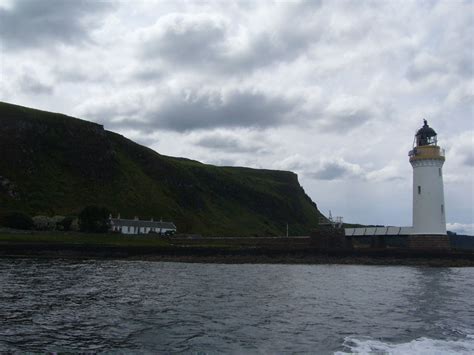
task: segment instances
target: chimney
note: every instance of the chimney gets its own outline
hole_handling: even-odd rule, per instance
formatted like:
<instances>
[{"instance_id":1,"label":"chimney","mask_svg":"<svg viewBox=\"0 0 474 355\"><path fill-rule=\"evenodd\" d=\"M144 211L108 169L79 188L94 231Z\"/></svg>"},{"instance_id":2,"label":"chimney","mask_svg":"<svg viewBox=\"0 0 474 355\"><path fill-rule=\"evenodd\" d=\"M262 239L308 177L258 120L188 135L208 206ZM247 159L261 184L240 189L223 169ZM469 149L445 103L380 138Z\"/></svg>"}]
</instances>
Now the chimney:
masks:
<instances>
[{"instance_id":1,"label":"chimney","mask_svg":"<svg viewBox=\"0 0 474 355\"><path fill-rule=\"evenodd\" d=\"M134 220L138 220L138 216L136 216L135 215Z\"/></svg>"},{"instance_id":2,"label":"chimney","mask_svg":"<svg viewBox=\"0 0 474 355\"><path fill-rule=\"evenodd\" d=\"M153 222L154 221L153 216L150 221Z\"/></svg>"},{"instance_id":3,"label":"chimney","mask_svg":"<svg viewBox=\"0 0 474 355\"><path fill-rule=\"evenodd\" d=\"M118 219L120 219L121 218L120 213L118 213L117 218Z\"/></svg>"}]
</instances>

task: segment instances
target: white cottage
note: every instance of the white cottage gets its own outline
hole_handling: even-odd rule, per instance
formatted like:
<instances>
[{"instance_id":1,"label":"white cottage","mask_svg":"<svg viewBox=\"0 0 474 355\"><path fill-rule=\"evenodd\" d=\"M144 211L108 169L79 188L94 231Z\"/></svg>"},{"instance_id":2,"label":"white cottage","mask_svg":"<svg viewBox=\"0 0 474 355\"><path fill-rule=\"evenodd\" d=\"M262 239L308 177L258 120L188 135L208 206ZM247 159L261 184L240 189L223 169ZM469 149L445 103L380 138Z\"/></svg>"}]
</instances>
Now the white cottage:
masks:
<instances>
[{"instance_id":1,"label":"white cottage","mask_svg":"<svg viewBox=\"0 0 474 355\"><path fill-rule=\"evenodd\" d=\"M123 234L131 234L136 235L141 234L156 233L160 235L172 235L176 233L176 227L173 222L154 221L153 219L149 220L139 220L137 216L133 219L122 219L119 214L116 218L109 217L111 231L116 232Z\"/></svg>"}]
</instances>

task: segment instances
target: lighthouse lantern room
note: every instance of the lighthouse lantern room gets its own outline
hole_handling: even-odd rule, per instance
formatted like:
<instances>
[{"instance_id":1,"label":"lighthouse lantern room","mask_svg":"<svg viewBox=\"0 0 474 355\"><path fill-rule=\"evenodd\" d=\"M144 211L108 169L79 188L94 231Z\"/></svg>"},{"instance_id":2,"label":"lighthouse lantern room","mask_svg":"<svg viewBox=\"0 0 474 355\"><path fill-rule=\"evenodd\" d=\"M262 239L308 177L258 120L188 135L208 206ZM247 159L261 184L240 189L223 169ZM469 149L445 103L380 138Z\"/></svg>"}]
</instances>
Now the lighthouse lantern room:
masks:
<instances>
[{"instance_id":1,"label":"lighthouse lantern room","mask_svg":"<svg viewBox=\"0 0 474 355\"><path fill-rule=\"evenodd\" d=\"M446 223L443 184L442 168L445 160L444 150L439 147L437 143L437 133L430 127L425 119L424 124L417 132L414 141L413 148L409 153L409 160L413 168L413 234L434 235L446 235Z\"/></svg>"}]
</instances>

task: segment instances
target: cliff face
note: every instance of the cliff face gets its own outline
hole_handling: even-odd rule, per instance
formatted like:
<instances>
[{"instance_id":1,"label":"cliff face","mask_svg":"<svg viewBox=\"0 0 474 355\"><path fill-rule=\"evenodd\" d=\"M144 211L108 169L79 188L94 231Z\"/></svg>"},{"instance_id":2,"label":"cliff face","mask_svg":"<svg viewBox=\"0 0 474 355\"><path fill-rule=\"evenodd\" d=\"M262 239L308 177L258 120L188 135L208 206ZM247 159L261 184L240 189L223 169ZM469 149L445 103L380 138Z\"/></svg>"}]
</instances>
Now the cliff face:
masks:
<instances>
[{"instance_id":1,"label":"cliff face","mask_svg":"<svg viewBox=\"0 0 474 355\"><path fill-rule=\"evenodd\" d=\"M320 213L299 184L295 173L234 167L217 167L186 159L163 156L145 147L139 145L115 133L107 131L97 124L62 115L0 102L0 211L21 210L30 214L77 214L84 206L91 204L104 205L115 213L120 212L123 217L160 218L174 221L180 232L200 233L206 235L283 235L288 221L291 234L308 234L311 228L315 227Z\"/></svg>"}]
</instances>

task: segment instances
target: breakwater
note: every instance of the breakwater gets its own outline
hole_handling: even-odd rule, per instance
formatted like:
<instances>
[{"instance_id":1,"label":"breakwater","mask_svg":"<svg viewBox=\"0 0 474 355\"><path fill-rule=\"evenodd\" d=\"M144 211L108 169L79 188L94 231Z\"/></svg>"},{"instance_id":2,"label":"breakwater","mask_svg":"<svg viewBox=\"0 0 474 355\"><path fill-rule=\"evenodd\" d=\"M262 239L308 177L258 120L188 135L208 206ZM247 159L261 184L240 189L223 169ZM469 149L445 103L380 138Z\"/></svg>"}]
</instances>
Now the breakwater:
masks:
<instances>
[{"instance_id":1,"label":"breakwater","mask_svg":"<svg viewBox=\"0 0 474 355\"><path fill-rule=\"evenodd\" d=\"M94 259L98 258L111 259L199 262L214 263L280 263L303 264L356 264L379 265L416 265L439 266L474 266L474 253L469 251L443 250L432 250L428 251L391 248L378 249L374 248L363 248L348 250L322 250L314 246L309 238L271 238L266 239L258 238L258 244L244 238L228 239L210 238L206 239L190 239L174 240L169 245L153 246L145 246L133 245L125 246L103 245L85 245L65 243L9 243L0 245L0 257L42 257L47 258Z\"/></svg>"}]
</instances>

